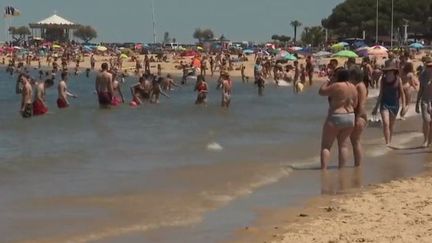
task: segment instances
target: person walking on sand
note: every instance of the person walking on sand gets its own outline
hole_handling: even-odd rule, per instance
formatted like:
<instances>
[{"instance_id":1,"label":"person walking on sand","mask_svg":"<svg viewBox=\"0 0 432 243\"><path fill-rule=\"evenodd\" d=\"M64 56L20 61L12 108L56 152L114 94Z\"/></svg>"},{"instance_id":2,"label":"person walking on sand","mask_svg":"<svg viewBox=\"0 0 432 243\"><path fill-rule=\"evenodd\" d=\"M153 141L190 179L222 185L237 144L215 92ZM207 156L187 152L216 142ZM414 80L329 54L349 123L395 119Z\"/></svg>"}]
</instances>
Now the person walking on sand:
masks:
<instances>
[{"instance_id":1,"label":"person walking on sand","mask_svg":"<svg viewBox=\"0 0 432 243\"><path fill-rule=\"evenodd\" d=\"M373 115L376 115L379 107L383 123L383 131L386 145L388 146L391 144L396 118L399 112L400 106L402 103L402 110L404 110L406 102L401 79L399 75L399 70L395 62L387 62L386 66L383 69L383 75L381 79L380 86L380 91L375 107L372 112Z\"/></svg>"},{"instance_id":2,"label":"person walking on sand","mask_svg":"<svg viewBox=\"0 0 432 243\"><path fill-rule=\"evenodd\" d=\"M61 80L58 85L58 92L57 107L60 109L64 109L68 107L69 107L70 104L68 100L68 97L77 98L77 96L73 94L69 91L67 86L68 78L68 73L66 72L62 72L61 76Z\"/></svg>"},{"instance_id":3,"label":"person walking on sand","mask_svg":"<svg viewBox=\"0 0 432 243\"><path fill-rule=\"evenodd\" d=\"M20 112L23 118L30 118L33 114L32 96L33 92L32 86L29 79L24 75L22 75L21 78L22 86L21 99L21 103Z\"/></svg>"},{"instance_id":4,"label":"person walking on sand","mask_svg":"<svg viewBox=\"0 0 432 243\"><path fill-rule=\"evenodd\" d=\"M345 69L341 69L337 72L336 80L333 82L329 80L322 85L319 91L319 95L329 97L329 106L328 115L323 127L321 145L321 169L326 170L330 160L330 154L331 148L335 140L337 140L339 149L339 169L345 166L347 160L349 149L349 139L355 125L355 112L358 102L358 94L356 86L349 81L349 71Z\"/></svg>"},{"instance_id":5,"label":"person walking on sand","mask_svg":"<svg viewBox=\"0 0 432 243\"><path fill-rule=\"evenodd\" d=\"M354 159L354 163L356 167L361 166L363 159L363 150L361 142L361 136L367 124L367 114L366 107L368 92L366 82L368 81L363 77L364 73L362 69L357 66L353 66L350 70L350 80L356 87L358 95L358 104L354 111L355 115L355 125L353 130L350 136L351 143L353 148Z\"/></svg>"},{"instance_id":6,"label":"person walking on sand","mask_svg":"<svg viewBox=\"0 0 432 243\"><path fill-rule=\"evenodd\" d=\"M101 68L102 69L98 74L96 78L95 86L96 92L98 96L98 100L100 107L106 109L111 107L111 105L113 94L113 87L112 76L113 75L108 72L108 63L102 63Z\"/></svg>"},{"instance_id":7,"label":"person walking on sand","mask_svg":"<svg viewBox=\"0 0 432 243\"><path fill-rule=\"evenodd\" d=\"M428 56L425 60L425 67L424 71L420 75L420 87L417 98L416 107L416 113L422 113L424 142L423 147L429 147L432 143L432 58Z\"/></svg>"},{"instance_id":8,"label":"person walking on sand","mask_svg":"<svg viewBox=\"0 0 432 243\"><path fill-rule=\"evenodd\" d=\"M232 88L232 81L229 76L228 72L224 71L222 71L221 74L221 83L222 97L221 106L227 108L229 108L231 102Z\"/></svg>"}]
</instances>

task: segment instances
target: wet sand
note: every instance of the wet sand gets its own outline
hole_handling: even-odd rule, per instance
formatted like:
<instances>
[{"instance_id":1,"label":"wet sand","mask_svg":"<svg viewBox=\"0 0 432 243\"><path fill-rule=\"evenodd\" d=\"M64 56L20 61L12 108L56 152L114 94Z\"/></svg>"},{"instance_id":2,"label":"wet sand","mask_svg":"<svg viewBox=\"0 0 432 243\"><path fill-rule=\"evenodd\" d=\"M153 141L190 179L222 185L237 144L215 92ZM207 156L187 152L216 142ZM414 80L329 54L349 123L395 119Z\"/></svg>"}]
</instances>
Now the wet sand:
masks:
<instances>
[{"instance_id":1,"label":"wet sand","mask_svg":"<svg viewBox=\"0 0 432 243\"><path fill-rule=\"evenodd\" d=\"M327 173L316 172L316 176L321 174L321 196L309 198L306 203L291 204L291 207L284 206L278 207L263 207L256 210L256 218L250 224L238 229L227 242L357 242L431 242L432 234L429 230L432 226L432 198L429 193L432 185L432 173L431 166L432 152L428 149L422 149L417 146L422 143L422 137L418 136L405 144L399 144L397 140L394 148L386 155L367 160L362 169L348 168L341 170L331 170ZM413 117L398 127L399 135L419 127L421 120L417 117Z\"/></svg>"}]
</instances>

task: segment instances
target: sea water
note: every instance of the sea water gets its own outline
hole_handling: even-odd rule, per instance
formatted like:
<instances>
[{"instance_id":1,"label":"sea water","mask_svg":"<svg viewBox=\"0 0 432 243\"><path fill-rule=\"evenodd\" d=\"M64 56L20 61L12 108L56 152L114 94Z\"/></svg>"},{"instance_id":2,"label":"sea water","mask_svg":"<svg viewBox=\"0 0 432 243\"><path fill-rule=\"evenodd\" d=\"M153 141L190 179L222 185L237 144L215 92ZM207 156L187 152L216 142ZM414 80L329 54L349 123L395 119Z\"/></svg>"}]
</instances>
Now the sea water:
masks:
<instances>
[{"instance_id":1,"label":"sea water","mask_svg":"<svg viewBox=\"0 0 432 243\"><path fill-rule=\"evenodd\" d=\"M88 79L84 74L70 76L68 86L79 98L70 100L71 106L64 110L57 109L55 102L57 94L55 86L47 90L47 101L50 114L25 120L19 116L20 96L15 93L16 76L11 76L0 69L0 196L0 237L2 241L28 240L54 242L64 241L83 242L108 239L125 235L181 226L198 225L205 220L206 213L219 209L268 185L290 176L294 169L293 165L306 167L317 164L322 123L328 110L326 100L318 96L316 89L310 89L299 95L294 94L291 87L267 86L261 98L253 84L234 83L231 108L227 109L220 108L221 95L214 78L208 78L209 87L208 106L194 106L195 95L192 83L169 92L170 99L162 97L160 104L145 104L137 108L130 108L127 103L131 100L129 87L138 81L136 77L130 77L122 86L126 104L109 110L99 110L94 89L94 72Z\"/></svg>"}]
</instances>

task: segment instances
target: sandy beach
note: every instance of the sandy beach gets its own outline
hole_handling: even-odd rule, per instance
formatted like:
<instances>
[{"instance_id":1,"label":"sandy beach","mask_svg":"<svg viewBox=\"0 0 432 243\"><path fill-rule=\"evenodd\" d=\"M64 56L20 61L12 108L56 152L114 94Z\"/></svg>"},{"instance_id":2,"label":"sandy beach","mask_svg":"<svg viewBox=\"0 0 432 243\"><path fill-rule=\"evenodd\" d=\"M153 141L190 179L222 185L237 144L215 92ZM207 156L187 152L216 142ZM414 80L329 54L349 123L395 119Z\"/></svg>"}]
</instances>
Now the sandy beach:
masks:
<instances>
[{"instance_id":1,"label":"sandy beach","mask_svg":"<svg viewBox=\"0 0 432 243\"><path fill-rule=\"evenodd\" d=\"M301 242L324 242L328 243L345 242L432 242L432 197L429 192L432 187L432 177L430 171L422 176L392 181L386 184L372 185L345 195L320 197L310 201L306 207L302 208L280 209L267 213L266 226L247 227L240 232L244 237L233 242L252 242L269 242L278 243Z\"/></svg>"}]
</instances>

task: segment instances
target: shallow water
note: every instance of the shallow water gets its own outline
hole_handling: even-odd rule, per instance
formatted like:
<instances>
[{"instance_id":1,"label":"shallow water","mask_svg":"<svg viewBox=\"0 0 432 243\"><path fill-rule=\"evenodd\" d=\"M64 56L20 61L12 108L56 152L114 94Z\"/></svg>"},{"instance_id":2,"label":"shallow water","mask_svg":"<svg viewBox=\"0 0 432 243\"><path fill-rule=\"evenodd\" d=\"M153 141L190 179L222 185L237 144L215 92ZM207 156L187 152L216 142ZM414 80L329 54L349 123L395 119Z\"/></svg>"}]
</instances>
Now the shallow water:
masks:
<instances>
[{"instance_id":1,"label":"shallow water","mask_svg":"<svg viewBox=\"0 0 432 243\"><path fill-rule=\"evenodd\" d=\"M52 87L48 92L49 115L25 120L18 115L19 98L14 92L15 79L0 69L0 196L0 236L3 241L27 240L53 242L65 241L82 242L112 239L131 236L130 241L142 242L145 238L135 239L132 235L167 229L174 226L213 225L215 230L188 231L190 242L199 239L222 240L214 235L228 229L216 227L209 212L216 212L265 186L290 177L294 172L288 165L294 163L314 167L317 162L321 125L326 113L327 105L324 99L318 96L315 88L300 95L293 95L291 88L279 88L268 86L263 97L257 97L257 91L252 84L235 83L232 105L229 110L219 108L220 94L215 89L215 81L210 79L209 106L194 106L195 96L192 85L185 86L170 93L171 99L162 98L161 104L155 105L146 104L136 110L126 105L110 110L99 110L93 93L94 75L88 79L83 75L70 77L69 88L80 96L71 100L71 108L60 111L55 107L56 89ZM233 211L227 211L222 217L230 227L247 217L239 213L238 217L229 217ZM127 102L130 100L129 86L137 80L130 77L123 87ZM371 156L383 156L383 148L372 145ZM286 190L303 191L302 186L297 185ZM176 242L174 233L172 238L163 240ZM269 199L269 205L278 203ZM309 182L304 180L305 188Z\"/></svg>"}]
</instances>

